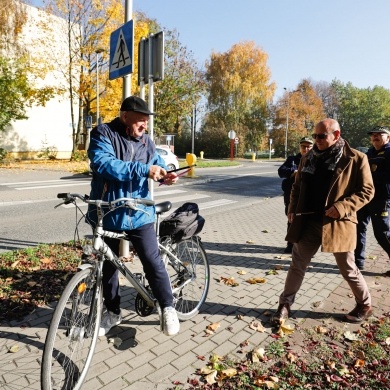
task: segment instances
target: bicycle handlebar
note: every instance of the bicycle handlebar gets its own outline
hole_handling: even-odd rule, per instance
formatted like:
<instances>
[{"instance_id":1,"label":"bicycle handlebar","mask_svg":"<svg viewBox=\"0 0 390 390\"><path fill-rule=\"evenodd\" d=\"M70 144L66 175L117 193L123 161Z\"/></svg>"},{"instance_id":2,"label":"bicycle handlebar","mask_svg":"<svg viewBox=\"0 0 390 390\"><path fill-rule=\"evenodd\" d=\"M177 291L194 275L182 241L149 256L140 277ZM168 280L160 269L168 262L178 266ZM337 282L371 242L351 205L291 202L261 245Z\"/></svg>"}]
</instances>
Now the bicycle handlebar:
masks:
<instances>
[{"instance_id":1,"label":"bicycle handlebar","mask_svg":"<svg viewBox=\"0 0 390 390\"><path fill-rule=\"evenodd\" d=\"M71 203L77 198L84 202L84 203L93 204L99 207L104 206L108 206L112 207L119 203L123 202L126 206L132 208L139 204L142 204L148 206L152 206L156 204L153 200L138 198L127 198L125 197L116 199L112 201L93 200L89 199L89 195L82 195L78 193L58 193L56 198L64 199L64 203L67 204Z\"/></svg>"}]
</instances>

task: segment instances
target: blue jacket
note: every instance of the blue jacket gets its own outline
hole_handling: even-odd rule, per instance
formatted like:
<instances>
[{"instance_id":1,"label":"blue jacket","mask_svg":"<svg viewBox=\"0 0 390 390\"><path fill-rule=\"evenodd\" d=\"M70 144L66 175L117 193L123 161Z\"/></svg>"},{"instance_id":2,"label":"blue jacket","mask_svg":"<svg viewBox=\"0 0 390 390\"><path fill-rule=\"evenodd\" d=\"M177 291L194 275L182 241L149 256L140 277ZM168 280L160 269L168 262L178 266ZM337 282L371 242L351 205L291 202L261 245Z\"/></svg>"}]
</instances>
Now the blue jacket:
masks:
<instances>
[{"instance_id":1,"label":"blue jacket","mask_svg":"<svg viewBox=\"0 0 390 390\"><path fill-rule=\"evenodd\" d=\"M157 165L167 169L163 159L159 156L151 139L145 134L138 139L128 136L125 125L117 118L109 123L105 123L97 126L91 132L88 154L92 175L90 198L109 201L124 197L151 199L148 184L148 173L151 165ZM138 205L148 213L122 208L117 209L106 214L103 223L105 229L112 230L129 230L141 227L146 224L155 222L155 206L148 206ZM94 225L96 221L96 206L89 206L87 220Z\"/></svg>"},{"instance_id":2,"label":"blue jacket","mask_svg":"<svg viewBox=\"0 0 390 390\"><path fill-rule=\"evenodd\" d=\"M390 142L386 144L378 151L373 147L369 148L366 154L368 158L370 167L375 189L375 194L372 202L390 200Z\"/></svg>"}]
</instances>

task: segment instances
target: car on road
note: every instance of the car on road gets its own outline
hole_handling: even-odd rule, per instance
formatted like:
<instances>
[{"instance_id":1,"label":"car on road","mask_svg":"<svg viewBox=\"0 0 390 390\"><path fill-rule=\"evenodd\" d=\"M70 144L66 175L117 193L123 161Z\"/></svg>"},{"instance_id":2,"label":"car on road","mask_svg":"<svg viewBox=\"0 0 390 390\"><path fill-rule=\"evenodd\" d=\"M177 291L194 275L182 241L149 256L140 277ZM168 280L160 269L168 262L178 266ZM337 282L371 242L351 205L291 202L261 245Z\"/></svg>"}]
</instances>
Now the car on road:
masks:
<instances>
[{"instance_id":1,"label":"car on road","mask_svg":"<svg viewBox=\"0 0 390 390\"><path fill-rule=\"evenodd\" d=\"M359 146L355 148L357 150L364 153L368 153L367 152L369 148L367 147L363 147Z\"/></svg>"},{"instance_id":2,"label":"car on road","mask_svg":"<svg viewBox=\"0 0 390 390\"><path fill-rule=\"evenodd\" d=\"M163 158L165 163L167 166L169 171L171 170L178 169L179 167L179 162L177 156L173 153L169 149L160 147L156 147L156 150L159 155Z\"/></svg>"}]
</instances>

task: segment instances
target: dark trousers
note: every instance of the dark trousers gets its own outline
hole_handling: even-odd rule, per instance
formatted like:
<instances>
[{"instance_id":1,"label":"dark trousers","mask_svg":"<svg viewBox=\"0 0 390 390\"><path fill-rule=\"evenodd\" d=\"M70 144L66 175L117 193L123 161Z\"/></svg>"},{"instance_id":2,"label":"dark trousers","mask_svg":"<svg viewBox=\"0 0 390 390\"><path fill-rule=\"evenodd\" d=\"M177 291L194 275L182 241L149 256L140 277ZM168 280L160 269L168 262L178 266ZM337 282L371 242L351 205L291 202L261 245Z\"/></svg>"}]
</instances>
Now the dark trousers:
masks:
<instances>
[{"instance_id":1,"label":"dark trousers","mask_svg":"<svg viewBox=\"0 0 390 390\"><path fill-rule=\"evenodd\" d=\"M173 306L173 297L169 277L159 253L154 224L147 224L139 228L128 231L126 231L142 264L145 275L154 296L157 300L162 308L169 306ZM119 314L120 308L119 271L112 265L110 261L105 261L103 265L103 295L106 308L110 311ZM119 256L119 249L120 241L115 239L105 238L105 241L117 256Z\"/></svg>"},{"instance_id":2,"label":"dark trousers","mask_svg":"<svg viewBox=\"0 0 390 390\"><path fill-rule=\"evenodd\" d=\"M358 211L357 215L358 219L357 232L357 245L355 251L355 261L357 266L364 266L365 259L366 235L367 227L371 219L375 238L378 243L388 255L390 259L390 218L389 214L390 210L390 200L378 202L373 201Z\"/></svg>"}]
</instances>

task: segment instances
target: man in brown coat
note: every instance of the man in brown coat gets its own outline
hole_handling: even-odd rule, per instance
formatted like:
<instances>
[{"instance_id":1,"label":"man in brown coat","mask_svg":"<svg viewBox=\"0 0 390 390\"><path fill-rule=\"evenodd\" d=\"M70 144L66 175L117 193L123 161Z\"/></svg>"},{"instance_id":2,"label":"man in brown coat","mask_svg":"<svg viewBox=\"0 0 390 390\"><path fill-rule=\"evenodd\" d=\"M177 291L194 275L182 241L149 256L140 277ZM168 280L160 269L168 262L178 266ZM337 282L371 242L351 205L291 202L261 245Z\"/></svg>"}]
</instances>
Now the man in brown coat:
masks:
<instances>
[{"instance_id":1,"label":"man in brown coat","mask_svg":"<svg viewBox=\"0 0 390 390\"><path fill-rule=\"evenodd\" d=\"M357 323L362 321L372 314L370 294L366 282L355 263L354 252L356 245L356 229L357 219L356 212L373 198L374 188L371 174L366 155L350 148L347 142L340 137L340 127L336 120L327 118L323 120L316 125L313 136L315 143L313 149L302 158L292 190L290 203L288 211L288 219L291 224L285 240L294 243L292 254L292 261L286 278L284 290L280 296L278 309L272 319L273 324L279 324L289 317L291 307L303 281L306 269L314 255L321 245L323 252L329 252L333 253L341 274L348 283L355 297L356 306L349 314L345 315L345 320Z\"/></svg>"}]
</instances>

